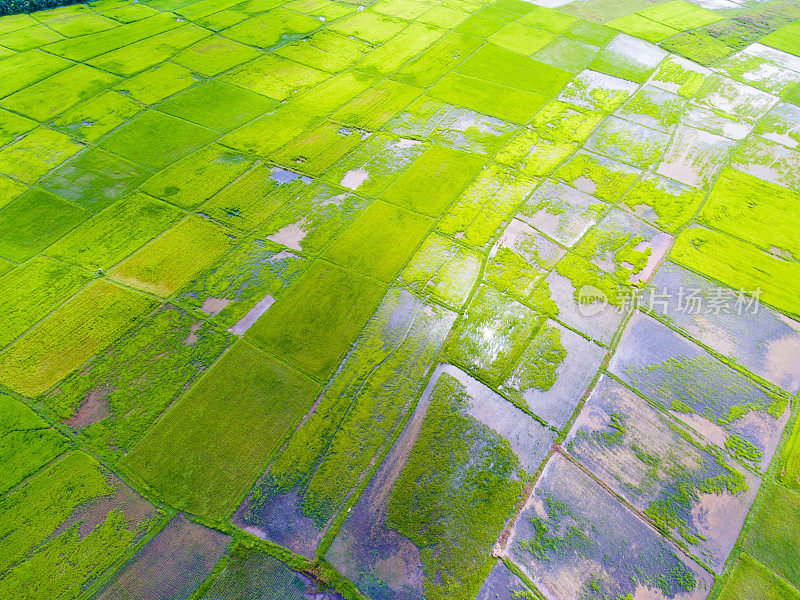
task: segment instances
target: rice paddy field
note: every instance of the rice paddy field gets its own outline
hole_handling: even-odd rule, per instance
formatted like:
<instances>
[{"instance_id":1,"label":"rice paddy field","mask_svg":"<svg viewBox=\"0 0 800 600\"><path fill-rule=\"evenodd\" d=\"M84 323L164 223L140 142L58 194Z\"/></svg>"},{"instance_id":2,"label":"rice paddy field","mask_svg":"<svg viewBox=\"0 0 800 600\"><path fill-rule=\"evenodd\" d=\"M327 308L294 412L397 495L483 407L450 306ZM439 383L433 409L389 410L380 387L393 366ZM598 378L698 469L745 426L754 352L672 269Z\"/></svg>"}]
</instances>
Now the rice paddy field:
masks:
<instances>
[{"instance_id":1,"label":"rice paddy field","mask_svg":"<svg viewBox=\"0 0 800 600\"><path fill-rule=\"evenodd\" d=\"M0 600L800 600L800 0L99 0L0 17Z\"/></svg>"}]
</instances>

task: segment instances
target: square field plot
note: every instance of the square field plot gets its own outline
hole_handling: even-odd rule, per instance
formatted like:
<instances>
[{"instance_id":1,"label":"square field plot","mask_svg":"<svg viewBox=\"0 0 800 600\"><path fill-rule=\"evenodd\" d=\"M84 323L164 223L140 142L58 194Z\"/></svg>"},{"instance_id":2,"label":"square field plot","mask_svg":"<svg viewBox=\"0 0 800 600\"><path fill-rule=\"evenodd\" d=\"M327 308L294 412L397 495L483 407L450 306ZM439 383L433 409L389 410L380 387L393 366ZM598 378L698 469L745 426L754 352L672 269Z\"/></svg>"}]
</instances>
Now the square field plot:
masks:
<instances>
[{"instance_id":1,"label":"square field plot","mask_svg":"<svg viewBox=\"0 0 800 600\"><path fill-rule=\"evenodd\" d=\"M182 51L172 58L173 62L188 68L207 77L215 76L236 66L261 56L260 52L254 48L236 42L220 36L211 36Z\"/></svg>"},{"instance_id":2,"label":"square field plot","mask_svg":"<svg viewBox=\"0 0 800 600\"><path fill-rule=\"evenodd\" d=\"M607 597L616 598L637 596L681 600L700 600L706 598L714 579L697 564L668 542L570 460L556 452L546 465L513 529L506 553L534 582L548 600L567 600L584 595L601 593Z\"/></svg>"},{"instance_id":3,"label":"square field plot","mask_svg":"<svg viewBox=\"0 0 800 600\"><path fill-rule=\"evenodd\" d=\"M27 396L37 395L47 390L74 369L78 367L127 330L155 306L153 300L112 284L104 280L96 280L82 290L40 323L36 327L0 356L0 383Z\"/></svg>"},{"instance_id":4,"label":"square field plot","mask_svg":"<svg viewBox=\"0 0 800 600\"><path fill-rule=\"evenodd\" d=\"M800 191L800 151L786 147L780 144L756 137L751 137L732 157L731 163L734 168L750 174L761 179L787 187L796 191Z\"/></svg>"},{"instance_id":5,"label":"square field plot","mask_svg":"<svg viewBox=\"0 0 800 600\"><path fill-rule=\"evenodd\" d=\"M704 200L705 192L667 178L651 173L645 173L640 180L636 182L629 192L621 200L639 217L670 233L675 233L692 219Z\"/></svg>"},{"instance_id":6,"label":"square field plot","mask_svg":"<svg viewBox=\"0 0 800 600\"><path fill-rule=\"evenodd\" d=\"M427 217L381 201L375 201L367 207L324 253L323 258L344 267L384 281L391 281L424 238L433 225L433 220Z\"/></svg>"},{"instance_id":7,"label":"square field plot","mask_svg":"<svg viewBox=\"0 0 800 600\"><path fill-rule=\"evenodd\" d=\"M755 121L768 111L778 100L776 96L759 90L755 88L718 75L712 75L707 78L697 93L696 98L698 103L724 115L732 116L749 121Z\"/></svg>"},{"instance_id":8,"label":"square field plot","mask_svg":"<svg viewBox=\"0 0 800 600\"><path fill-rule=\"evenodd\" d=\"M586 193L561 183L546 181L528 198L518 214L518 218L524 221L563 245L569 247L575 244L585 233L604 213L608 208L607 204Z\"/></svg>"},{"instance_id":9,"label":"square field plot","mask_svg":"<svg viewBox=\"0 0 800 600\"><path fill-rule=\"evenodd\" d=\"M335 515L397 433L409 408L417 396L455 318L455 313L423 300L406 290L393 286L389 291L353 346L321 398L255 488L235 517L236 524L306 556L312 556Z\"/></svg>"},{"instance_id":10,"label":"square field plot","mask_svg":"<svg viewBox=\"0 0 800 600\"><path fill-rule=\"evenodd\" d=\"M248 330L247 336L260 346L309 373L323 379L327 378L339 364L342 358L372 313L385 289L385 285L319 260L311 266L298 280L267 312L259 321Z\"/></svg>"},{"instance_id":11,"label":"square field plot","mask_svg":"<svg viewBox=\"0 0 800 600\"><path fill-rule=\"evenodd\" d=\"M163 113L151 110L139 115L112 133L101 142L100 146L108 150L139 164L155 169L161 169L204 146L218 136L216 132Z\"/></svg>"},{"instance_id":12,"label":"square field plot","mask_svg":"<svg viewBox=\"0 0 800 600\"><path fill-rule=\"evenodd\" d=\"M626 101L639 87L636 83L606 74L590 70L584 70L557 96L559 100L586 108L608 113L613 111Z\"/></svg>"},{"instance_id":13,"label":"square field plot","mask_svg":"<svg viewBox=\"0 0 800 600\"><path fill-rule=\"evenodd\" d=\"M616 202L634 184L641 173L641 169L584 150L580 150L556 171L555 176L569 183L576 188L609 202Z\"/></svg>"},{"instance_id":14,"label":"square field plot","mask_svg":"<svg viewBox=\"0 0 800 600\"><path fill-rule=\"evenodd\" d=\"M605 375L597 383L565 440L565 446L575 458L615 492L626 499L663 530L667 531L693 554L699 556L717 572L721 572L736 541L761 484L757 476L722 457L716 449L707 446L624 386Z\"/></svg>"},{"instance_id":15,"label":"square field plot","mask_svg":"<svg viewBox=\"0 0 800 600\"><path fill-rule=\"evenodd\" d=\"M112 277L128 285L165 297L170 296L195 276L213 264L233 243L232 236L224 230L205 219L190 215L160 236L115 267L110 273Z\"/></svg>"},{"instance_id":16,"label":"square field plot","mask_svg":"<svg viewBox=\"0 0 800 600\"><path fill-rule=\"evenodd\" d=\"M298 93L323 81L330 76L327 73L273 54L264 54L258 58L239 67L220 77L222 82L231 84L268 97L276 101L283 101Z\"/></svg>"},{"instance_id":17,"label":"square field plot","mask_svg":"<svg viewBox=\"0 0 800 600\"><path fill-rule=\"evenodd\" d=\"M767 391L737 371L718 360L701 348L649 316L636 312L629 323L609 364L610 371L639 390L654 402L697 431L708 440L750 465L765 470L773 456L788 418L788 399Z\"/></svg>"},{"instance_id":18,"label":"square field plot","mask_svg":"<svg viewBox=\"0 0 800 600\"><path fill-rule=\"evenodd\" d=\"M697 187L706 187L721 169L727 159L735 144L733 140L684 125L680 125L675 133L660 165L657 172L680 182Z\"/></svg>"},{"instance_id":19,"label":"square field plot","mask_svg":"<svg viewBox=\"0 0 800 600\"><path fill-rule=\"evenodd\" d=\"M171 98L159 105L158 109L166 113L220 132L227 132L275 108L278 104L271 99L235 86L230 85L214 80L196 86Z\"/></svg>"},{"instance_id":20,"label":"square field plot","mask_svg":"<svg viewBox=\"0 0 800 600\"><path fill-rule=\"evenodd\" d=\"M0 209L0 256L18 262L24 261L47 247L90 216L91 212L37 189L31 189Z\"/></svg>"},{"instance_id":21,"label":"square field plot","mask_svg":"<svg viewBox=\"0 0 800 600\"><path fill-rule=\"evenodd\" d=\"M246 488L259 473L265 462L316 399L319 387L313 380L269 356L245 341L240 341L229 350L198 382L184 397L179 399L123 460L123 467L155 490L172 504L213 519L220 519L233 509ZM218 477L223 470L226 477Z\"/></svg>"},{"instance_id":22,"label":"square field plot","mask_svg":"<svg viewBox=\"0 0 800 600\"><path fill-rule=\"evenodd\" d=\"M359 500L352 509L325 556L328 561L370 597L382 600L423 597L435 594L445 597L474 597L494 562L489 553L523 490L523 465L532 472L545 456L554 434L477 382L446 365L437 371L403 433Z\"/></svg>"},{"instance_id":23,"label":"square field plot","mask_svg":"<svg viewBox=\"0 0 800 600\"><path fill-rule=\"evenodd\" d=\"M148 169L95 147L91 148L75 157L51 173L40 182L41 187L76 204L94 212L101 210L126 195L153 173Z\"/></svg>"},{"instance_id":24,"label":"square field plot","mask_svg":"<svg viewBox=\"0 0 800 600\"><path fill-rule=\"evenodd\" d=\"M800 106L787 103L778 103L757 123L754 132L771 141L779 143L789 148L796 149L800 148Z\"/></svg>"},{"instance_id":25,"label":"square field plot","mask_svg":"<svg viewBox=\"0 0 800 600\"><path fill-rule=\"evenodd\" d=\"M606 74L641 83L647 80L650 74L667 55L668 53L657 46L624 34L619 34L595 57L589 68Z\"/></svg>"},{"instance_id":26,"label":"square field plot","mask_svg":"<svg viewBox=\"0 0 800 600\"><path fill-rule=\"evenodd\" d=\"M671 138L667 133L653 129L637 123L611 116L598 128L587 142L585 148L594 152L619 160L630 163L642 169L650 169L661 158Z\"/></svg>"},{"instance_id":27,"label":"square field plot","mask_svg":"<svg viewBox=\"0 0 800 600\"><path fill-rule=\"evenodd\" d=\"M653 296L646 295L643 302L645 306L717 352L734 360L758 376L793 394L800 392L800 363L793 359L800 355L800 324L765 306L753 307L751 298L741 295L739 291L717 285L712 281L672 263L664 263L652 281Z\"/></svg>"}]
</instances>

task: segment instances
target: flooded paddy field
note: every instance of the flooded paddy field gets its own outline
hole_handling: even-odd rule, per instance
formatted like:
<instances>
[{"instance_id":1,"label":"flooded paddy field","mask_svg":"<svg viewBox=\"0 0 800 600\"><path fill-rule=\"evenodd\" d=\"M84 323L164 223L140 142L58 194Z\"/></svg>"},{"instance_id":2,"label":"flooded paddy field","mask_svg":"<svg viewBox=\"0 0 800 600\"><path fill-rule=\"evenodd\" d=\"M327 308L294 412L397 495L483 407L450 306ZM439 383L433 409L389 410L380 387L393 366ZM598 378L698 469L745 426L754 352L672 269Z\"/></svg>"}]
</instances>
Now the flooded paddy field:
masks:
<instances>
[{"instance_id":1,"label":"flooded paddy field","mask_svg":"<svg viewBox=\"0 0 800 600\"><path fill-rule=\"evenodd\" d=\"M35 600L283 598L294 600L512 600L743 600L800 597L800 427L797 422L800 364L800 2L782 0L96 0L0 16L0 597Z\"/></svg>"}]
</instances>

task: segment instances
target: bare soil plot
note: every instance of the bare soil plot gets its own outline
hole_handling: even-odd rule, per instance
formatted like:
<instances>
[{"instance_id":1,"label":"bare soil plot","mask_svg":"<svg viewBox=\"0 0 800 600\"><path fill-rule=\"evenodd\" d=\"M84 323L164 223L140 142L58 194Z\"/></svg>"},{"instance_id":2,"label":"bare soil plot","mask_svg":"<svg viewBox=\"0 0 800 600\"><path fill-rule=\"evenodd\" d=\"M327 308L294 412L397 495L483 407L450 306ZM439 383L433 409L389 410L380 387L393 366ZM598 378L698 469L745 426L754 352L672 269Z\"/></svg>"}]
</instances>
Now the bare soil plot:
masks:
<instances>
[{"instance_id":1,"label":"bare soil plot","mask_svg":"<svg viewBox=\"0 0 800 600\"><path fill-rule=\"evenodd\" d=\"M788 400L763 389L746 377L656 320L637 311L630 321L609 364L609 370L641 391L654 402L696 430L711 442L726 449L739 459L764 471L772 458L788 418Z\"/></svg>"},{"instance_id":2,"label":"bare soil plot","mask_svg":"<svg viewBox=\"0 0 800 600\"><path fill-rule=\"evenodd\" d=\"M230 542L230 537L217 531L191 522L180 515L175 517L151 540L137 554L120 572L115 580L98 595L98 600L125 600L132 598L139 600L181 600L189 598L223 555Z\"/></svg>"},{"instance_id":3,"label":"bare soil plot","mask_svg":"<svg viewBox=\"0 0 800 600\"><path fill-rule=\"evenodd\" d=\"M705 444L622 385L604 374L597 383L565 440L565 446L573 456L607 485L641 511L659 528L670 533L676 540L720 573L737 539L761 484L757 476L725 459L718 450Z\"/></svg>"},{"instance_id":4,"label":"bare soil plot","mask_svg":"<svg viewBox=\"0 0 800 600\"><path fill-rule=\"evenodd\" d=\"M517 520L506 553L530 577L548 600L572 600L588 597L632 598L705 599L714 580L710 575L668 542L571 461L556 452L544 468L523 511Z\"/></svg>"},{"instance_id":5,"label":"bare soil plot","mask_svg":"<svg viewBox=\"0 0 800 600\"><path fill-rule=\"evenodd\" d=\"M731 358L755 374L793 394L800 390L800 324L765 306L760 306L757 311L749 307L751 299L740 297L740 292L720 286L709 280L668 261L660 268L652 282L655 295L652 302L645 296L645 306L714 350Z\"/></svg>"}]
</instances>

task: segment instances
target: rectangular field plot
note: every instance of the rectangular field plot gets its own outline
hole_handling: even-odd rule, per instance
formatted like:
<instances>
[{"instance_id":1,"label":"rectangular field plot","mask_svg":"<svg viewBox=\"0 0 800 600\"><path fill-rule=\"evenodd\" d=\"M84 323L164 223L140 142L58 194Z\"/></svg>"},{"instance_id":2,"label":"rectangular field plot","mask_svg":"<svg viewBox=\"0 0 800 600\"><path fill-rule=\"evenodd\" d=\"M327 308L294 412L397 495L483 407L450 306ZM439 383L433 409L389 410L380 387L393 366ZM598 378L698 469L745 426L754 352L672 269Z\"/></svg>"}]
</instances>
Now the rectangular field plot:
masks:
<instances>
[{"instance_id":1,"label":"rectangular field plot","mask_svg":"<svg viewBox=\"0 0 800 600\"><path fill-rule=\"evenodd\" d=\"M485 250L498 233L504 222L511 218L519 206L537 185L537 180L523 175L519 175L509 169L491 165L483 170L450 207L438 223L438 230L480 250Z\"/></svg>"},{"instance_id":2,"label":"rectangular field plot","mask_svg":"<svg viewBox=\"0 0 800 600\"><path fill-rule=\"evenodd\" d=\"M153 421L212 364L231 342L230 338L178 309L167 307L159 311L89 363L85 369L76 372L62 382L43 401L43 406L67 426L89 447L103 457L113 461L123 456L132 449Z\"/></svg>"},{"instance_id":3,"label":"rectangular field plot","mask_svg":"<svg viewBox=\"0 0 800 600\"><path fill-rule=\"evenodd\" d=\"M762 600L796 600L800 598L800 592L759 562L751 557L746 553L742 553L734 567L719 596L719 600L737 600L744 598L756 597Z\"/></svg>"},{"instance_id":4,"label":"rectangular field plot","mask_svg":"<svg viewBox=\"0 0 800 600\"><path fill-rule=\"evenodd\" d=\"M350 190L356 190L361 194L374 196L379 194L425 151L426 147L419 141L405 138L398 138L378 131L369 136L364 142L353 149L327 171L325 178L330 181Z\"/></svg>"},{"instance_id":5,"label":"rectangular field plot","mask_svg":"<svg viewBox=\"0 0 800 600\"><path fill-rule=\"evenodd\" d=\"M606 354L606 350L563 326L552 321L547 321L530 341L507 379L500 387L501 392L529 409L557 429L563 429L595 376Z\"/></svg>"},{"instance_id":6,"label":"rectangular field plot","mask_svg":"<svg viewBox=\"0 0 800 600\"><path fill-rule=\"evenodd\" d=\"M165 297L170 296L211 265L233 245L232 235L209 221L193 215L189 215L163 234L142 248L112 269L109 274L115 279L128 285Z\"/></svg>"},{"instance_id":7,"label":"rectangular field plot","mask_svg":"<svg viewBox=\"0 0 800 600\"><path fill-rule=\"evenodd\" d=\"M152 427L138 445L120 462L124 469L173 505L215 520L222 519L233 509L248 486L263 468L265 462L316 399L319 385L308 377L266 355L245 341L239 341Z\"/></svg>"},{"instance_id":8,"label":"rectangular field plot","mask_svg":"<svg viewBox=\"0 0 800 600\"><path fill-rule=\"evenodd\" d=\"M36 395L45 391L124 332L155 306L155 301L103 280L95 280L41 322L36 327L0 356L0 383L25 395Z\"/></svg>"},{"instance_id":9,"label":"rectangular field plot","mask_svg":"<svg viewBox=\"0 0 800 600\"><path fill-rule=\"evenodd\" d=\"M383 192L381 197L385 200L436 218L441 215L480 170L484 161L479 157L463 152L437 146L431 146ZM421 190L426 190L422 195Z\"/></svg>"},{"instance_id":10,"label":"rectangular field plot","mask_svg":"<svg viewBox=\"0 0 800 600\"><path fill-rule=\"evenodd\" d=\"M564 88L558 96L558 100L601 112L608 113L612 112L625 102L639 88L636 83L620 78L590 70L584 70Z\"/></svg>"},{"instance_id":11,"label":"rectangular field plot","mask_svg":"<svg viewBox=\"0 0 800 600\"><path fill-rule=\"evenodd\" d=\"M172 518L163 529L140 550L135 557L124 566L115 579L97 596L97 600L119 600L131 598L187 599L210 573L217 562L224 554L230 542L230 537L218 531L191 522L180 515Z\"/></svg>"},{"instance_id":12,"label":"rectangular field plot","mask_svg":"<svg viewBox=\"0 0 800 600\"><path fill-rule=\"evenodd\" d=\"M85 141L95 141L142 110L141 106L133 100L115 91L107 91L83 101L60 115L53 123L57 129Z\"/></svg>"},{"instance_id":13,"label":"rectangular field plot","mask_svg":"<svg viewBox=\"0 0 800 600\"><path fill-rule=\"evenodd\" d=\"M416 292L424 296L430 295L457 310L465 303L474 285L478 279L483 257L477 253L467 249L455 242L434 232L422 244L400 276L400 280Z\"/></svg>"},{"instance_id":14,"label":"rectangular field plot","mask_svg":"<svg viewBox=\"0 0 800 600\"><path fill-rule=\"evenodd\" d=\"M771 141L780 143L789 148L796 149L800 146L800 106L783 102L775 105L756 125L754 132Z\"/></svg>"},{"instance_id":15,"label":"rectangular field plot","mask_svg":"<svg viewBox=\"0 0 800 600\"><path fill-rule=\"evenodd\" d=\"M525 128L515 135L511 140L495 157L497 161L516 168L530 176L541 176L546 175L572 154L576 151L576 147L573 143L548 138L532 128Z\"/></svg>"},{"instance_id":16,"label":"rectangular field plot","mask_svg":"<svg viewBox=\"0 0 800 600\"><path fill-rule=\"evenodd\" d=\"M210 145L188 156L173 164L150 178L142 185L141 190L156 197L186 209L191 209L203 203L251 167L255 159L217 145Z\"/></svg>"},{"instance_id":17,"label":"rectangular field plot","mask_svg":"<svg viewBox=\"0 0 800 600\"><path fill-rule=\"evenodd\" d=\"M620 198L636 181L641 173L640 169L582 149L556 171L555 176L580 190L609 202L617 202Z\"/></svg>"},{"instance_id":18,"label":"rectangular field plot","mask_svg":"<svg viewBox=\"0 0 800 600\"><path fill-rule=\"evenodd\" d=\"M234 85L267 97L275 101L282 101L305 89L316 85L328 78L329 74L293 61L270 54L266 54L233 70L219 78L222 82Z\"/></svg>"},{"instance_id":19,"label":"rectangular field plot","mask_svg":"<svg viewBox=\"0 0 800 600\"><path fill-rule=\"evenodd\" d=\"M739 534L761 484L759 477L721 457L719 451L702 443L624 386L604 375L593 390L565 441L565 446L573 456L612 489L639 509L660 529L667 532L711 566L717 573L721 572Z\"/></svg>"},{"instance_id":20,"label":"rectangular field plot","mask_svg":"<svg viewBox=\"0 0 800 600\"><path fill-rule=\"evenodd\" d=\"M394 287L388 293L358 339L320 400L257 485L235 517L235 523L248 531L311 557L330 521L392 437L418 392L455 319L455 313L423 301L406 290Z\"/></svg>"},{"instance_id":21,"label":"rectangular field plot","mask_svg":"<svg viewBox=\"0 0 800 600\"><path fill-rule=\"evenodd\" d=\"M525 472L509 436L522 444L527 454L526 464L537 464L543 459L553 434L525 416L484 387L463 375L454 378L447 366L435 375L404 431L346 519L325 558L370 597L379 600L446 597L474 598L494 562L489 553L523 491Z\"/></svg>"},{"instance_id":22,"label":"rectangular field plot","mask_svg":"<svg viewBox=\"0 0 800 600\"><path fill-rule=\"evenodd\" d=\"M611 116L598 128L587 142L585 148L594 152L635 165L640 168L649 169L660 159L670 140L669 135L646 126Z\"/></svg>"},{"instance_id":23,"label":"rectangular field plot","mask_svg":"<svg viewBox=\"0 0 800 600\"><path fill-rule=\"evenodd\" d=\"M21 401L0 391L0 461L5 466L0 476L0 494L4 494L68 449L68 443L65 437Z\"/></svg>"},{"instance_id":24,"label":"rectangular field plot","mask_svg":"<svg viewBox=\"0 0 800 600\"><path fill-rule=\"evenodd\" d=\"M212 77L241 64L261 56L260 52L254 48L241 44L220 36L211 36L200 41L182 51L172 58L173 62L188 68L207 77Z\"/></svg>"},{"instance_id":25,"label":"rectangular field plot","mask_svg":"<svg viewBox=\"0 0 800 600\"><path fill-rule=\"evenodd\" d=\"M759 300L797 318L800 314L800 302L795 291L795 282L800 281L800 265L793 261L765 252L753 245L716 231L697 226L692 226L685 229L676 240L671 256L672 260L702 274L712 277L735 290L744 290L749 296L760 290Z\"/></svg>"},{"instance_id":26,"label":"rectangular field plot","mask_svg":"<svg viewBox=\"0 0 800 600\"><path fill-rule=\"evenodd\" d=\"M199 149L216 138L218 134L212 130L199 126L166 114L151 110L141 113L105 138L100 146L120 156L147 167L158 170Z\"/></svg>"},{"instance_id":27,"label":"rectangular field plot","mask_svg":"<svg viewBox=\"0 0 800 600\"><path fill-rule=\"evenodd\" d=\"M322 30L309 37L284 46L275 51L276 55L286 58L316 69L334 73L343 71L370 53L371 47L365 42L330 31Z\"/></svg>"},{"instance_id":28,"label":"rectangular field plot","mask_svg":"<svg viewBox=\"0 0 800 600\"><path fill-rule=\"evenodd\" d=\"M258 15L224 30L224 36L251 46L267 49L275 45L283 39L295 39L320 27L321 22L311 17L290 11L280 7Z\"/></svg>"},{"instance_id":29,"label":"rectangular field plot","mask_svg":"<svg viewBox=\"0 0 800 600\"><path fill-rule=\"evenodd\" d=\"M706 598L713 582L712 577L658 534L571 461L556 453L552 457L541 474L523 511L518 517L506 552L534 582L548 600L569 600L580 597L599 598L663 598L679 600L700 600Z\"/></svg>"},{"instance_id":30,"label":"rectangular field plot","mask_svg":"<svg viewBox=\"0 0 800 600\"><path fill-rule=\"evenodd\" d=\"M343 600L339 594L326 588L322 583L302 573L293 570L285 563L261 551L239 544L233 548L224 565L223 569L200 598L204 600L257 600L261 599L298 600Z\"/></svg>"},{"instance_id":31,"label":"rectangular field plot","mask_svg":"<svg viewBox=\"0 0 800 600\"><path fill-rule=\"evenodd\" d=\"M620 34L611 40L601 52L594 59L589 67L596 71L627 80L635 81L641 83L647 80L650 74L667 55L665 51L658 47L645 41L634 38L624 34Z\"/></svg>"},{"instance_id":32,"label":"rectangular field plot","mask_svg":"<svg viewBox=\"0 0 800 600\"><path fill-rule=\"evenodd\" d=\"M706 188L723 166L735 144L733 140L684 125L679 125L657 171L660 174L691 186Z\"/></svg>"},{"instance_id":33,"label":"rectangular field plot","mask_svg":"<svg viewBox=\"0 0 800 600\"><path fill-rule=\"evenodd\" d=\"M317 261L308 268L288 291L246 332L249 339L266 350L320 379L327 379L337 367L373 311L386 289L385 285L322 261Z\"/></svg>"},{"instance_id":34,"label":"rectangular field plot","mask_svg":"<svg viewBox=\"0 0 800 600\"><path fill-rule=\"evenodd\" d=\"M245 316L252 317L252 311L263 302L277 297L303 273L310 263L306 258L296 253L287 251L276 244L257 238L252 238L245 241L220 259L219 262L182 290L178 297L180 303L200 310L210 316L212 321L230 329Z\"/></svg>"},{"instance_id":35,"label":"rectangular field plot","mask_svg":"<svg viewBox=\"0 0 800 600\"><path fill-rule=\"evenodd\" d=\"M673 241L672 236L659 231L626 212L612 208L595 227L588 232L573 250L605 271L614 275L616 279L624 283L639 284L649 280L655 269L671 246Z\"/></svg>"},{"instance_id":36,"label":"rectangular field plot","mask_svg":"<svg viewBox=\"0 0 800 600\"><path fill-rule=\"evenodd\" d=\"M64 134L44 128L37 128L11 144L0 149L0 172L14 177L26 183L35 183L39 178L58 166L81 150L83 146L74 141Z\"/></svg>"},{"instance_id":37,"label":"rectangular field plot","mask_svg":"<svg viewBox=\"0 0 800 600\"><path fill-rule=\"evenodd\" d=\"M774 453L788 418L787 399L766 391L737 371L716 359L701 348L652 318L636 311L624 332L616 352L610 361L609 370L641 391L654 402L696 430L708 440L725 449L742 461L764 471L768 465Z\"/></svg>"},{"instance_id":38,"label":"rectangular field plot","mask_svg":"<svg viewBox=\"0 0 800 600\"><path fill-rule=\"evenodd\" d=\"M774 142L756 137L751 137L733 156L731 162L732 166L737 169L766 181L785 186L796 191L800 191L800 151L786 147Z\"/></svg>"},{"instance_id":39,"label":"rectangular field plot","mask_svg":"<svg viewBox=\"0 0 800 600\"><path fill-rule=\"evenodd\" d=\"M0 319L4 323L0 333L0 347L4 347L65 301L90 281L90 275L71 266L43 257L36 257L0 277Z\"/></svg>"},{"instance_id":40,"label":"rectangular field plot","mask_svg":"<svg viewBox=\"0 0 800 600\"><path fill-rule=\"evenodd\" d=\"M272 160L288 168L295 169L313 176L319 175L361 143L370 134L366 131L352 127L344 126L331 121L325 121L306 130L277 151L270 154Z\"/></svg>"},{"instance_id":41,"label":"rectangular field plot","mask_svg":"<svg viewBox=\"0 0 800 600\"><path fill-rule=\"evenodd\" d=\"M643 304L670 323L719 353L734 360L758 376L793 394L800 392L800 362L796 359L800 354L800 324L765 306L760 306L755 311L751 306L752 298L732 289L721 287L710 280L672 263L663 263L652 282L654 296L645 295Z\"/></svg>"},{"instance_id":42,"label":"rectangular field plot","mask_svg":"<svg viewBox=\"0 0 800 600\"><path fill-rule=\"evenodd\" d=\"M86 454L73 452L52 463L6 496L0 509L0 534L5 542L0 567L5 572L0 582L0 593L7 598L47 598L76 597L126 557L147 532L156 525L157 515L153 507Z\"/></svg>"},{"instance_id":43,"label":"rectangular field plot","mask_svg":"<svg viewBox=\"0 0 800 600\"><path fill-rule=\"evenodd\" d=\"M94 212L101 210L126 195L144 181L153 171L113 155L99 148L90 148L59 167L40 182L41 187L76 204Z\"/></svg>"},{"instance_id":44,"label":"rectangular field plot","mask_svg":"<svg viewBox=\"0 0 800 600\"><path fill-rule=\"evenodd\" d=\"M526 200L517 217L567 247L574 245L603 214L608 208L607 204L586 193L561 183L555 183L548 180L536 189Z\"/></svg>"},{"instance_id":45,"label":"rectangular field plot","mask_svg":"<svg viewBox=\"0 0 800 600\"><path fill-rule=\"evenodd\" d=\"M691 220L702 203L706 192L652 173L646 173L634 185L622 200L636 215L652 223L661 229L674 234Z\"/></svg>"}]
</instances>

